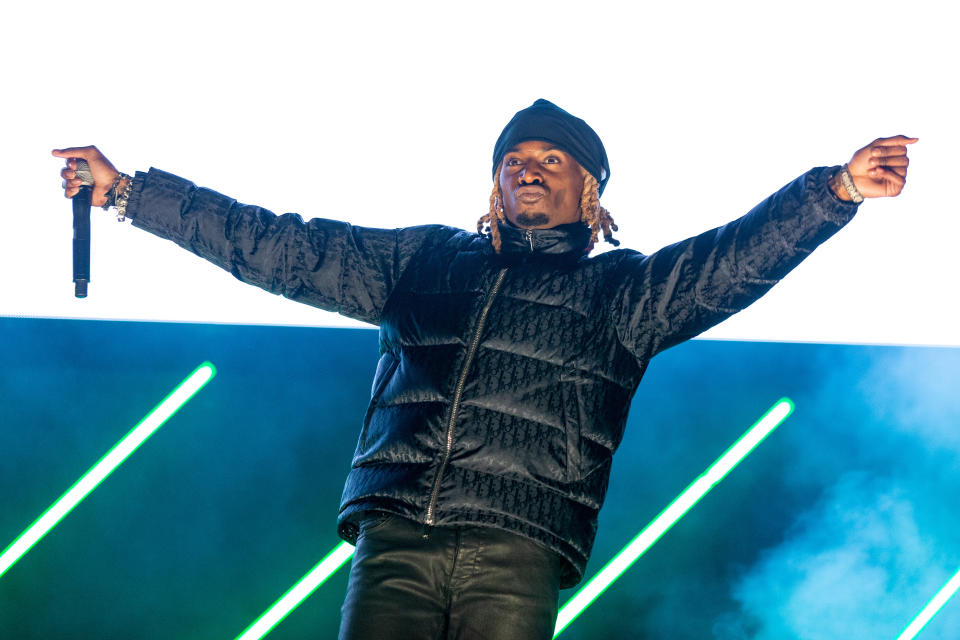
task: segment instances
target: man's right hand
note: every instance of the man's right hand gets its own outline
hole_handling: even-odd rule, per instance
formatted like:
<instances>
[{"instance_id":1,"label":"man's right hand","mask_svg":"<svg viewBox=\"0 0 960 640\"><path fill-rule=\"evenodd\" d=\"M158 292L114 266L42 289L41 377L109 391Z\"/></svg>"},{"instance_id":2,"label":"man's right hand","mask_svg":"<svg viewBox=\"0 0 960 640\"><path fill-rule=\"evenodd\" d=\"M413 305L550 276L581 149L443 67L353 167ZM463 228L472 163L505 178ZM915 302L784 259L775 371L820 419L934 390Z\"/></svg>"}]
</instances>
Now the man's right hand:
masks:
<instances>
[{"instance_id":1,"label":"man's right hand","mask_svg":"<svg viewBox=\"0 0 960 640\"><path fill-rule=\"evenodd\" d=\"M92 146L56 149L51 152L54 157L66 158L66 166L61 170L60 174L63 179L62 187L66 198L71 198L77 194L82 181L76 177L76 158L87 160L94 182L91 202L92 206L103 206L106 202L106 195L119 173L109 160L96 148L96 147Z\"/></svg>"}]
</instances>

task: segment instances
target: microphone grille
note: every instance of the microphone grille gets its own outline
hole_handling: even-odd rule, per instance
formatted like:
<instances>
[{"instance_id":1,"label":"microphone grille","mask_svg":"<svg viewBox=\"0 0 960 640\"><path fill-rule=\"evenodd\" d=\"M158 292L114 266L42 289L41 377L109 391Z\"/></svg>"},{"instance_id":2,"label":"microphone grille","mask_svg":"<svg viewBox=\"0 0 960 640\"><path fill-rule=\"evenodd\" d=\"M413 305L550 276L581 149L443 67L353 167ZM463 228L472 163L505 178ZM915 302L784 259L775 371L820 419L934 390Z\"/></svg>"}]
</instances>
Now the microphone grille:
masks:
<instances>
[{"instance_id":1,"label":"microphone grille","mask_svg":"<svg viewBox=\"0 0 960 640\"><path fill-rule=\"evenodd\" d=\"M86 161L82 159L77 159L76 166L76 177L80 179L82 183L82 186L93 186L94 182L92 174Z\"/></svg>"}]
</instances>

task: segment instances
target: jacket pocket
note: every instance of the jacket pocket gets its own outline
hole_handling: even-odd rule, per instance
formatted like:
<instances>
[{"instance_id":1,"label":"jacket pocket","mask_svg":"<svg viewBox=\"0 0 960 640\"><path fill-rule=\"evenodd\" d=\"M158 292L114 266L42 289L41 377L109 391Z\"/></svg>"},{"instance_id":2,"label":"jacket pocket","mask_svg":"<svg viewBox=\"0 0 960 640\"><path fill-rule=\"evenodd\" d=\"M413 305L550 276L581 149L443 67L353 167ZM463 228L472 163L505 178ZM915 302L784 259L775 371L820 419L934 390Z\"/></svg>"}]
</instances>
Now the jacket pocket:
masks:
<instances>
[{"instance_id":1,"label":"jacket pocket","mask_svg":"<svg viewBox=\"0 0 960 640\"><path fill-rule=\"evenodd\" d=\"M579 394L577 393L575 380L577 376L576 370L571 368L566 371L565 378L560 384L561 404L561 421L563 425L565 464L563 482L577 482L580 477L580 425Z\"/></svg>"},{"instance_id":2,"label":"jacket pocket","mask_svg":"<svg viewBox=\"0 0 960 640\"><path fill-rule=\"evenodd\" d=\"M387 526L393 520L398 517L389 512L379 511L372 511L367 513L363 519L359 521L358 526L359 527L358 540Z\"/></svg>"},{"instance_id":3,"label":"jacket pocket","mask_svg":"<svg viewBox=\"0 0 960 640\"><path fill-rule=\"evenodd\" d=\"M582 375L568 386L564 393L567 442L568 480L572 482L583 482L600 469L609 466L622 434L623 420L619 419L623 399L618 395L610 397L612 387L592 377Z\"/></svg>"},{"instance_id":4,"label":"jacket pocket","mask_svg":"<svg viewBox=\"0 0 960 640\"><path fill-rule=\"evenodd\" d=\"M371 399L366 412L358 445L357 452L366 451L366 441L371 418L379 402L381 396L388 383L390 382L400 363L400 359L388 352L381 357L374 379L371 395Z\"/></svg>"}]
</instances>

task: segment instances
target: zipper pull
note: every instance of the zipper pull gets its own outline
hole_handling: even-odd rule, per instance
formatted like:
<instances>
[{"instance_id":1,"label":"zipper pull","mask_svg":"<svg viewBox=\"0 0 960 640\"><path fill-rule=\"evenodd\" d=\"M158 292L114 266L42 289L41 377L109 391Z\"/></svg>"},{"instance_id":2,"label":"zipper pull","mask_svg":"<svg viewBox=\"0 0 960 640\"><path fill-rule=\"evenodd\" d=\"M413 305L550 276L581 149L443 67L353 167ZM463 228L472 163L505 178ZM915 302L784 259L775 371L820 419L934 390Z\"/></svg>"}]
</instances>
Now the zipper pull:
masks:
<instances>
[{"instance_id":1,"label":"zipper pull","mask_svg":"<svg viewBox=\"0 0 960 640\"><path fill-rule=\"evenodd\" d=\"M533 237L532 230L528 229L525 232L526 237L530 247L530 252L533 253L534 251Z\"/></svg>"}]
</instances>

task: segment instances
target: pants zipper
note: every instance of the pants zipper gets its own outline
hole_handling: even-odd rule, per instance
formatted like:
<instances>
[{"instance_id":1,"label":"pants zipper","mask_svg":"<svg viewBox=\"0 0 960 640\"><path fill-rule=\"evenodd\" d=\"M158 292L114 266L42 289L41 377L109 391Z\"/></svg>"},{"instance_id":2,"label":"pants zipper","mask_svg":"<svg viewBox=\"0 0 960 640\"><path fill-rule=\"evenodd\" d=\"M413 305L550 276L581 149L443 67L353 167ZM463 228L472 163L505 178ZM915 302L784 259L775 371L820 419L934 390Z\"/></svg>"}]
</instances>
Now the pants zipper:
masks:
<instances>
[{"instance_id":1,"label":"pants zipper","mask_svg":"<svg viewBox=\"0 0 960 640\"><path fill-rule=\"evenodd\" d=\"M453 431L467 375L478 345L485 322L493 302L502 285L507 269L503 268L499 271L496 281L488 294L480 316L459 377L447 426L444 454L437 472L426 516L426 526L433 526L435 522L435 510L442 476L451 456L453 443Z\"/></svg>"}]
</instances>

